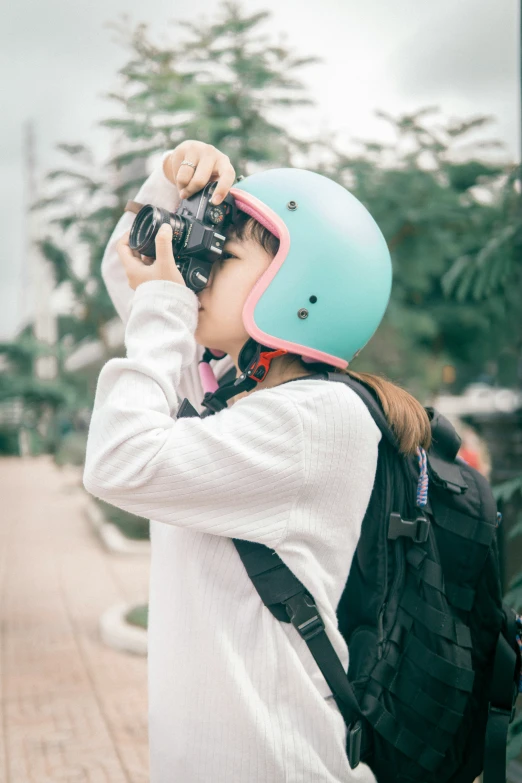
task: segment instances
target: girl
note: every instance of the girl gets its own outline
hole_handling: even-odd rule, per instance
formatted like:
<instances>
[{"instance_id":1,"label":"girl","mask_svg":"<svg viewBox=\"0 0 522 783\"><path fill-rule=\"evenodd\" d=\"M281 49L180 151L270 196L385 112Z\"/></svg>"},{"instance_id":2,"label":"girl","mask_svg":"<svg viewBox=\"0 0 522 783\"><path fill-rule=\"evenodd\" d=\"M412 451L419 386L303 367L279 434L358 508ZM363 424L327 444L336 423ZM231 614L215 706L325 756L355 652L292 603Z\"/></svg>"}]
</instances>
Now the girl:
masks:
<instances>
[{"instance_id":1,"label":"girl","mask_svg":"<svg viewBox=\"0 0 522 783\"><path fill-rule=\"evenodd\" d=\"M375 776L364 762L351 770L345 753L346 727L332 695L304 640L290 623L280 623L262 603L235 549L232 538L258 542L274 549L315 599L333 647L347 672L349 651L337 627L336 609L347 578L374 482L380 433L362 400L346 385L308 378L318 367L342 371L375 331L388 303L392 268L383 236L365 208L341 186L312 172L296 169L276 169L248 177L230 191L243 213L228 233L224 257L214 264L207 287L197 295L187 287L174 262L171 230L164 227L156 238L156 260L151 264L129 249L128 236L134 215L124 213L110 239L102 263L102 276L125 327L126 358L109 359L99 375L87 446L83 483L90 493L124 510L150 518L151 552L148 667L150 783L348 783L375 783ZM209 180L218 180L214 201L222 201L236 180L229 159L213 147L190 139L166 154L135 197L175 212L181 198L199 191ZM209 362L219 379L232 368L243 374L248 366L241 349L252 339L282 350L260 382L229 401L228 407L206 418L175 418L185 396L201 414L204 390L197 369L206 348L227 353L226 358ZM375 376L355 375L375 387L405 451L428 446L429 422L422 406L403 390Z\"/></svg>"}]
</instances>

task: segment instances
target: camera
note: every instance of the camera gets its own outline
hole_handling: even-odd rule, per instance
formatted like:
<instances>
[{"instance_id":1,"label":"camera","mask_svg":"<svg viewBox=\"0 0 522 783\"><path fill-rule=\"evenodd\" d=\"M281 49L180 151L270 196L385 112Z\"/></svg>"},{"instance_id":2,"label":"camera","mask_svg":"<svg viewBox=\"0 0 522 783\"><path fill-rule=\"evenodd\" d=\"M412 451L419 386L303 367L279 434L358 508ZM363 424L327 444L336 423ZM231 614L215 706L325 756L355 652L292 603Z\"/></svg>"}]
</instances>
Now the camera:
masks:
<instances>
[{"instance_id":1,"label":"camera","mask_svg":"<svg viewBox=\"0 0 522 783\"><path fill-rule=\"evenodd\" d=\"M187 287L197 293L206 287L214 261L221 257L226 239L226 231L237 215L235 200L229 193L219 205L210 204L210 200L217 185L217 181L209 183L201 190L186 199L182 199L177 209L174 213L151 204L144 205L137 214L130 231L129 244L132 249L148 257L156 258L155 241L156 235L162 223L170 223L173 233L172 243L174 259Z\"/></svg>"}]
</instances>

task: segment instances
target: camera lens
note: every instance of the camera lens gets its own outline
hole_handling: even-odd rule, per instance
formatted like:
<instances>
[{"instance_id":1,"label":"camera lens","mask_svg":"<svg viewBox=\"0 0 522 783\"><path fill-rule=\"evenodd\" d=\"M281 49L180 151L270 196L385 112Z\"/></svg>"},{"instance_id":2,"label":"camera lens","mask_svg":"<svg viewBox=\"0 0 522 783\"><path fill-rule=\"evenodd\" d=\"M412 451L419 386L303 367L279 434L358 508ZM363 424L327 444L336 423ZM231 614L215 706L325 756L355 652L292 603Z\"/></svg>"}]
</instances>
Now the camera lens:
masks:
<instances>
[{"instance_id":1,"label":"camera lens","mask_svg":"<svg viewBox=\"0 0 522 783\"><path fill-rule=\"evenodd\" d=\"M187 222L185 218L158 207L148 204L141 208L136 217L131 228L129 243L130 247L145 256L155 258L155 239L160 226L164 223L169 223L173 230L173 246L174 252L179 246L183 239Z\"/></svg>"}]
</instances>

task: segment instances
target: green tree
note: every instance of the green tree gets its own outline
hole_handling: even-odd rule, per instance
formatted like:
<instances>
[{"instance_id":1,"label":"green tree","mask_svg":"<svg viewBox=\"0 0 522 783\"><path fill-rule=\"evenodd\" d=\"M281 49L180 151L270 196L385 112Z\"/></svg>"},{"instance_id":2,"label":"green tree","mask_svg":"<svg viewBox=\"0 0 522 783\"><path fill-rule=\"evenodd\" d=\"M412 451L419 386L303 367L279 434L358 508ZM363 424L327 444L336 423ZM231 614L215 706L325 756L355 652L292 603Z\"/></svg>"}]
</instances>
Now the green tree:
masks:
<instances>
[{"instance_id":1,"label":"green tree","mask_svg":"<svg viewBox=\"0 0 522 783\"><path fill-rule=\"evenodd\" d=\"M114 310L101 276L101 260L110 235L128 200L145 179L145 162L151 155L177 145L184 138L196 137L217 145L240 160L238 168L258 164L289 163L293 151L307 151L307 143L292 136L280 125L268 118L271 109L283 106L287 109L313 102L303 96L303 86L293 74L301 67L316 62L317 58L298 58L280 45L265 45L266 37L256 38L255 28L269 15L265 12L249 16L242 14L237 4L224 2L215 23L197 25L182 23L190 33L189 39L162 48L152 43L145 24L130 33L124 24L116 27L130 51L129 61L120 72L121 92L108 94L122 107L122 117L104 120L101 124L114 130L120 151L101 167L85 144L60 143L56 146L63 156L63 164L49 172L45 179L45 195L33 207L45 211L47 231L38 241L39 249L52 266L57 287L68 286L75 303L73 314L59 317L59 349L65 354L73 350L84 340L98 338L109 355L103 326L114 316ZM75 389L78 407L86 404L78 379L64 371L62 362L60 375L55 385L67 396L67 389ZM79 270L78 258L84 258L83 269Z\"/></svg>"},{"instance_id":2,"label":"green tree","mask_svg":"<svg viewBox=\"0 0 522 783\"><path fill-rule=\"evenodd\" d=\"M151 40L146 23L129 32L127 20L114 25L122 44L130 49L130 61L119 71L122 83L119 91L107 95L120 104L123 116L104 120L101 125L124 132L128 147L114 158L115 165L127 164L137 156L148 157L155 152L171 148L188 138L197 138L215 146L229 155L239 173L248 174L251 166L257 164L292 165L293 154L309 152L310 142L294 137L275 117L284 106L286 117L293 107L313 104L297 74L303 67L320 62L320 57L299 57L280 43L271 42L269 35L258 35L257 27L271 16L264 11L249 15L243 12L238 2L224 2L218 7L215 23L177 21L177 26L188 31L189 37L185 40L160 46Z\"/></svg>"},{"instance_id":3,"label":"green tree","mask_svg":"<svg viewBox=\"0 0 522 783\"><path fill-rule=\"evenodd\" d=\"M509 357L515 369L518 386L522 388L522 314L520 308L522 289L522 218L521 199L522 167L512 166L507 175L500 191L497 220L493 222L489 236L482 246L457 258L443 281L445 290L460 302L480 303L485 300L495 303L500 313L501 328L503 344L500 350ZM522 535L522 475L493 488L498 502L518 501L519 512L517 521L508 534L509 540ZM522 751L522 713L520 709L509 729L508 758L516 758ZM506 603L518 611L522 611L522 570L511 579L505 598Z\"/></svg>"},{"instance_id":4,"label":"green tree","mask_svg":"<svg viewBox=\"0 0 522 783\"><path fill-rule=\"evenodd\" d=\"M267 118L271 109L313 103L303 96L303 86L293 75L302 66L315 62L317 58L297 58L279 44L265 45L266 37L256 38L255 29L269 14L243 15L236 3L223 3L216 23L198 26L184 22L191 39L161 48L151 42L145 25L139 25L126 42L131 51L129 63L121 70L122 93L111 95L123 108L123 117L102 122L116 132L121 151L102 167L85 144L58 143L64 162L45 176L45 194L32 208L45 211L47 229L36 244L52 267L57 287L68 287L75 304L72 314L59 316L59 341L54 348L37 342L29 331L0 346L9 371L0 375L0 400L22 399L27 420L38 421L47 406L56 414L71 413L89 403L89 392L76 374L64 371L65 357L85 340L99 339L109 356L104 327L115 313L101 276L101 259L111 233L126 203L145 178L145 160L154 153L171 147L188 137L204 138L235 155L242 165L289 161L292 150L306 151L306 143L289 135L282 126ZM33 369L36 357L51 351L59 360L59 375L53 382L36 379ZM143 165L134 166L135 176L128 171L141 160Z\"/></svg>"},{"instance_id":5,"label":"green tree","mask_svg":"<svg viewBox=\"0 0 522 783\"><path fill-rule=\"evenodd\" d=\"M9 453L17 452L18 446L17 430L21 426L31 433L32 449L38 452L47 450L53 444L39 433L37 425L50 410L52 416L62 407L70 405L73 399L72 389L58 379L52 380L44 380L37 377L34 372L34 364L40 357L53 356L60 360L59 347L46 345L35 338L29 325L12 340L0 342L0 354L4 366L0 376L0 451L5 450ZM16 417L14 421L8 421L12 417L5 414L13 401L20 405L21 421Z\"/></svg>"},{"instance_id":6,"label":"green tree","mask_svg":"<svg viewBox=\"0 0 522 783\"><path fill-rule=\"evenodd\" d=\"M104 342L103 326L115 313L101 276L101 260L110 235L123 209L128 184L119 188L110 188L115 176L109 165L104 172L95 161L91 152L85 145L60 143L57 147L65 157L64 165L50 171L45 177L46 195L33 205L34 210L45 210L47 231L37 244L44 257L51 263L57 287L68 286L76 305L73 316L60 318L61 338L67 334L74 340L68 344L72 347L86 337L96 337ZM78 271L78 258L84 259L84 270Z\"/></svg>"},{"instance_id":7,"label":"green tree","mask_svg":"<svg viewBox=\"0 0 522 783\"><path fill-rule=\"evenodd\" d=\"M380 328L357 362L357 367L383 373L396 380L402 380L420 397L440 391L443 365L450 364L457 368L457 380L452 390L457 393L482 372L490 359L505 351L505 336L509 331L502 302L486 299L470 302L453 298L443 280L451 279L452 270L462 257L478 253L488 242L494 227L503 221L503 204L498 194L499 186L509 173L510 165L493 165L480 159L480 148L499 145L494 141L476 142L468 160L459 161L459 147L471 131L487 124L492 118L482 117L456 123L444 122L435 130L424 118L438 109L427 107L414 113L392 117L382 112L377 114L392 125L397 140L387 145L361 139L361 153L349 154L340 152L331 140L327 143L334 155L331 162L320 167L320 171L348 188L366 205L383 231L392 255L394 272L391 303ZM512 383L516 373L513 361L504 367L504 383ZM505 249L499 248L499 252L505 261Z\"/></svg>"}]
</instances>

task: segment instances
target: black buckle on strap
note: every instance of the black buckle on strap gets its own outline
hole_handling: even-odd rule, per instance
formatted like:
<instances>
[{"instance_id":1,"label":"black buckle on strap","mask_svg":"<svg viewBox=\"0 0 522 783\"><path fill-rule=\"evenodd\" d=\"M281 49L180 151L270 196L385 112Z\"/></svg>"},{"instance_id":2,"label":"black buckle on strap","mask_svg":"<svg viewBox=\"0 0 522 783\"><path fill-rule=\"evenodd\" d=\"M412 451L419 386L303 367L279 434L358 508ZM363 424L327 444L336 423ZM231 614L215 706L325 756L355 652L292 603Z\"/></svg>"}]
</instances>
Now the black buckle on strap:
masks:
<instances>
[{"instance_id":1,"label":"black buckle on strap","mask_svg":"<svg viewBox=\"0 0 522 783\"><path fill-rule=\"evenodd\" d=\"M215 392L206 392L203 400L201 404L209 410L215 413L227 408L227 404L217 396L219 389Z\"/></svg>"},{"instance_id":2,"label":"black buckle on strap","mask_svg":"<svg viewBox=\"0 0 522 783\"><path fill-rule=\"evenodd\" d=\"M180 405L176 414L177 419L181 418L190 417L199 417L198 413L189 401L188 398L185 398Z\"/></svg>"},{"instance_id":3,"label":"black buckle on strap","mask_svg":"<svg viewBox=\"0 0 522 783\"><path fill-rule=\"evenodd\" d=\"M309 640L324 630L325 626L312 597L306 593L298 593L283 602L291 622L305 641Z\"/></svg>"},{"instance_id":4,"label":"black buckle on strap","mask_svg":"<svg viewBox=\"0 0 522 783\"><path fill-rule=\"evenodd\" d=\"M388 534L388 539L395 539L401 536L406 536L412 538L415 543L423 543L427 541L429 533L430 521L426 516L420 516L413 520L406 520L402 519L400 514L395 512L390 514Z\"/></svg>"},{"instance_id":5,"label":"black buckle on strap","mask_svg":"<svg viewBox=\"0 0 522 783\"><path fill-rule=\"evenodd\" d=\"M519 693L517 684L513 683L512 702L511 709L505 709L493 705L489 701L488 708L488 713L493 713L501 715L509 718L509 723L512 723L515 717L516 711L516 704Z\"/></svg>"},{"instance_id":6,"label":"black buckle on strap","mask_svg":"<svg viewBox=\"0 0 522 783\"><path fill-rule=\"evenodd\" d=\"M359 764L361 752L362 730L362 724L360 720L355 722L355 724L349 726L347 732L347 738L346 749L349 762L351 769L353 769Z\"/></svg>"}]
</instances>

